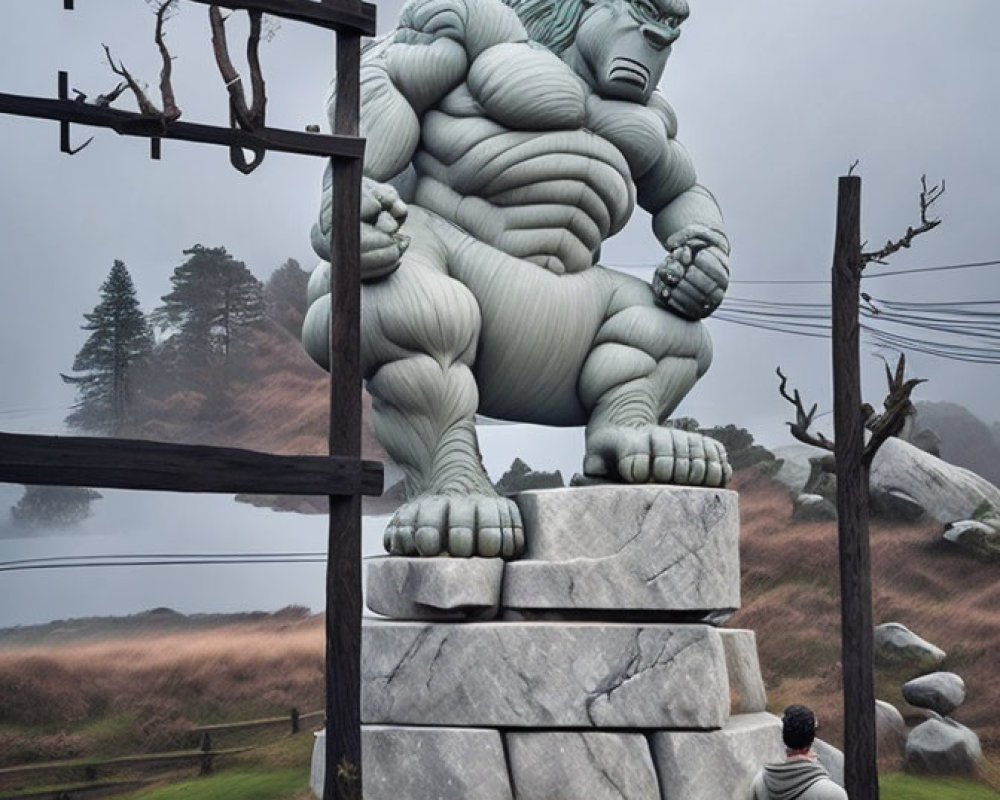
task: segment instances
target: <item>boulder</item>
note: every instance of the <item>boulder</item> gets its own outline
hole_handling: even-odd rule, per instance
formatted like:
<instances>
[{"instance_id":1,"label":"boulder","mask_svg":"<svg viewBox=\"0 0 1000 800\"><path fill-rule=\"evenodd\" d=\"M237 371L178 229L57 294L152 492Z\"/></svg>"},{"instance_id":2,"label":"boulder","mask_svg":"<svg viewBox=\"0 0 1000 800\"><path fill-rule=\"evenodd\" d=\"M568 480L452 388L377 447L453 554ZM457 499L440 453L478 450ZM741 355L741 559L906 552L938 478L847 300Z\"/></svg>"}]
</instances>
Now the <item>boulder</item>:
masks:
<instances>
[{"instance_id":1,"label":"boulder","mask_svg":"<svg viewBox=\"0 0 1000 800\"><path fill-rule=\"evenodd\" d=\"M947 524L942 535L945 540L955 545L970 555L985 561L1000 561L1000 528L983 521L975 520L962 520Z\"/></svg>"},{"instance_id":2,"label":"boulder","mask_svg":"<svg viewBox=\"0 0 1000 800\"><path fill-rule=\"evenodd\" d=\"M922 674L930 671L943 662L946 656L944 651L915 634L903 625L894 621L876 626L874 633L874 656L877 664L883 666L900 666L910 668L913 674Z\"/></svg>"},{"instance_id":3,"label":"boulder","mask_svg":"<svg viewBox=\"0 0 1000 800\"><path fill-rule=\"evenodd\" d=\"M951 672L935 672L910 680L902 686L902 693L905 700L914 706L931 710L942 716L948 716L965 701L966 695L965 684L961 677Z\"/></svg>"},{"instance_id":4,"label":"boulder","mask_svg":"<svg viewBox=\"0 0 1000 800\"><path fill-rule=\"evenodd\" d=\"M525 492L516 497L526 532L526 550L522 559L506 565L501 604L506 609L635 612L676 612L705 616L705 612L730 611L739 606L739 522L737 494L726 490L677 487L606 485Z\"/></svg>"},{"instance_id":5,"label":"boulder","mask_svg":"<svg viewBox=\"0 0 1000 800\"><path fill-rule=\"evenodd\" d=\"M645 736L639 733L554 731L510 732L506 734L511 778L518 797L527 800L566 800L570 798L586 798L590 800L660 800L659 786L648 742Z\"/></svg>"},{"instance_id":6,"label":"boulder","mask_svg":"<svg viewBox=\"0 0 1000 800\"><path fill-rule=\"evenodd\" d=\"M907 739L905 750L905 766L908 771L928 774L951 775L974 775L983 759L981 746L978 736L968 728L952 720L934 718L924 722L914 728Z\"/></svg>"},{"instance_id":7,"label":"boulder","mask_svg":"<svg viewBox=\"0 0 1000 800\"><path fill-rule=\"evenodd\" d=\"M886 758L895 759L903 756L907 732L905 720L899 710L894 706L884 701L876 700L876 740L878 756Z\"/></svg>"},{"instance_id":8,"label":"boulder","mask_svg":"<svg viewBox=\"0 0 1000 800\"><path fill-rule=\"evenodd\" d=\"M426 620L480 620L493 618L497 615L504 564L503 559L473 558L462 559L444 558L409 558L383 556L365 559L366 573L366 603L371 612L395 619Z\"/></svg>"},{"instance_id":9,"label":"boulder","mask_svg":"<svg viewBox=\"0 0 1000 800\"><path fill-rule=\"evenodd\" d=\"M832 781L843 788L844 784L844 755L839 749L818 738L813 741L812 750L816 755L819 762L827 771Z\"/></svg>"},{"instance_id":10,"label":"boulder","mask_svg":"<svg viewBox=\"0 0 1000 800\"><path fill-rule=\"evenodd\" d=\"M689 800L718 800L722 798L745 798L750 796L753 779L764 764L784 761L785 753L781 738L781 720L767 712L733 716L722 730L712 732L658 731L651 735L652 754L661 782L662 797ZM567 795L562 800L582 798L588 795Z\"/></svg>"},{"instance_id":11,"label":"boulder","mask_svg":"<svg viewBox=\"0 0 1000 800\"><path fill-rule=\"evenodd\" d=\"M1000 508L1000 489L975 473L941 460L898 438L890 438L879 450L872 465L870 485L872 492L893 493L905 496L925 509L929 515L942 522L969 518L984 502L995 508Z\"/></svg>"},{"instance_id":12,"label":"boulder","mask_svg":"<svg viewBox=\"0 0 1000 800\"><path fill-rule=\"evenodd\" d=\"M729 717L729 685L723 645L717 629L706 625L598 623L458 623L402 622L365 619L362 627L361 722L379 724L536 728L719 728Z\"/></svg>"},{"instance_id":13,"label":"boulder","mask_svg":"<svg viewBox=\"0 0 1000 800\"><path fill-rule=\"evenodd\" d=\"M803 493L797 495L793 501L793 520L802 522L811 521L829 521L837 519L836 505L828 499L819 494Z\"/></svg>"},{"instance_id":14,"label":"boulder","mask_svg":"<svg viewBox=\"0 0 1000 800\"><path fill-rule=\"evenodd\" d=\"M916 523L927 517L927 510L913 498L897 490L881 491L877 490L870 493L869 504L870 515L884 521L898 523Z\"/></svg>"}]
</instances>

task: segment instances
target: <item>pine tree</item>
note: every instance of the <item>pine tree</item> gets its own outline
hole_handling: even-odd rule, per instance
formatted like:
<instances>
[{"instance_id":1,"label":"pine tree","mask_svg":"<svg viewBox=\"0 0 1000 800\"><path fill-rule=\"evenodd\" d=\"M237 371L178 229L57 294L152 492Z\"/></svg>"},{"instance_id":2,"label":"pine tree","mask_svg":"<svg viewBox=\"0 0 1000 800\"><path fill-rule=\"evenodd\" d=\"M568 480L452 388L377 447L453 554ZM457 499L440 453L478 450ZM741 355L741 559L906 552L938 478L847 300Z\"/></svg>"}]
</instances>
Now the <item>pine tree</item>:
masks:
<instances>
[{"instance_id":1,"label":"pine tree","mask_svg":"<svg viewBox=\"0 0 1000 800\"><path fill-rule=\"evenodd\" d=\"M197 244L183 252L189 259L176 268L171 279L173 290L162 297L163 305L154 312L154 321L162 327L175 329L174 343L179 355L190 365L203 366L209 363L213 355L221 355L224 361L228 359L238 329L260 322L264 317L263 285L242 262L235 260L223 247L207 248Z\"/></svg>"},{"instance_id":2,"label":"pine tree","mask_svg":"<svg viewBox=\"0 0 1000 800\"><path fill-rule=\"evenodd\" d=\"M83 314L86 322L81 329L92 332L75 358L72 370L80 375L61 375L64 381L76 387L77 399L66 421L70 427L91 432L117 434L125 423L132 389L131 376L133 369L147 357L151 349L152 339L146 317L140 310L135 287L123 261L115 260L107 279L100 288L100 301L90 314Z\"/></svg>"},{"instance_id":3,"label":"pine tree","mask_svg":"<svg viewBox=\"0 0 1000 800\"><path fill-rule=\"evenodd\" d=\"M302 269L298 261L293 258L288 258L283 265L274 271L265 284L264 293L268 316L297 338L301 335L302 326L307 309L307 291L310 274Z\"/></svg>"}]
</instances>

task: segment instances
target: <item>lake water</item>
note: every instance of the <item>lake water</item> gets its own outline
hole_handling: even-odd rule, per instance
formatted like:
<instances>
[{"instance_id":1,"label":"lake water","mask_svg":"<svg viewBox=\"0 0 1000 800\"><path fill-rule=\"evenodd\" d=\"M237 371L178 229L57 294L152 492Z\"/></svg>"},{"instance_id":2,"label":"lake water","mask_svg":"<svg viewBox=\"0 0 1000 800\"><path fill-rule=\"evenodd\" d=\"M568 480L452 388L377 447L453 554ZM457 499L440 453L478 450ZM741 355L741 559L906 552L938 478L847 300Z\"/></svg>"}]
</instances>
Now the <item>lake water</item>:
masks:
<instances>
[{"instance_id":1,"label":"lake water","mask_svg":"<svg viewBox=\"0 0 1000 800\"><path fill-rule=\"evenodd\" d=\"M256 563L154 566L118 566L0 571L0 628L78 617L131 614L162 606L184 613L271 611L296 603L320 611L325 605L325 563ZM134 492L101 490L103 497L92 505L93 515L80 525L57 534L11 537L9 526L0 541L0 561L84 556L97 562L103 556L135 555L139 561L153 554L194 555L302 553L325 554L327 543L327 516L275 512L235 502L232 496ZM381 536L388 516L363 519L363 555L381 554ZM8 508L20 497L22 487L0 484L0 530L4 527Z\"/></svg>"}]
</instances>

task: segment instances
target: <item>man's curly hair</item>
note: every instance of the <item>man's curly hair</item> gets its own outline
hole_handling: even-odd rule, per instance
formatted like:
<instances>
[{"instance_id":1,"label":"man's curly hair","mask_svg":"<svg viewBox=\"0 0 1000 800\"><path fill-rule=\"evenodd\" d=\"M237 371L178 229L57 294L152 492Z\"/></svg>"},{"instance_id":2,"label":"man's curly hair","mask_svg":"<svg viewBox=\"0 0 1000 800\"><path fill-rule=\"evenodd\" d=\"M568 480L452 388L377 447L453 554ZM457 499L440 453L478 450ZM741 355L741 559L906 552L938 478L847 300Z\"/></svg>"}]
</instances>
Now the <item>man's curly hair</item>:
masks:
<instances>
[{"instance_id":1,"label":"man's curly hair","mask_svg":"<svg viewBox=\"0 0 1000 800\"><path fill-rule=\"evenodd\" d=\"M531 39L543 45L556 54L560 54L572 44L575 39L577 29L587 8L581 0L503 0L504 3L515 11L526 29Z\"/></svg>"},{"instance_id":2,"label":"man's curly hair","mask_svg":"<svg viewBox=\"0 0 1000 800\"><path fill-rule=\"evenodd\" d=\"M815 738L816 724L815 714L808 708L802 705L791 705L785 709L782 720L783 724L782 735L785 746L790 750L801 750L811 746Z\"/></svg>"}]
</instances>

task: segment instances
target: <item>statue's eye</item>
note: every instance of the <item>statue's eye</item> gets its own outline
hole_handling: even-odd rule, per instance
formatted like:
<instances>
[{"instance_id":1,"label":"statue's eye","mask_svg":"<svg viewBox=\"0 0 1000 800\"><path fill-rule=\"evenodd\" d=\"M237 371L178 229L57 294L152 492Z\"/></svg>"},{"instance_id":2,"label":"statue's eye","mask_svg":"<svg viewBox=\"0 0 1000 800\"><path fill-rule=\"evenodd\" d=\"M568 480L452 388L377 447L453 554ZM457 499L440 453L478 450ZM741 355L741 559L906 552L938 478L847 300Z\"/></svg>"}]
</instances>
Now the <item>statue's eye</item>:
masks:
<instances>
[{"instance_id":1,"label":"statue's eye","mask_svg":"<svg viewBox=\"0 0 1000 800\"><path fill-rule=\"evenodd\" d=\"M666 25L671 28L674 29L678 28L683 20L681 17L675 16L670 16L663 20Z\"/></svg>"}]
</instances>

